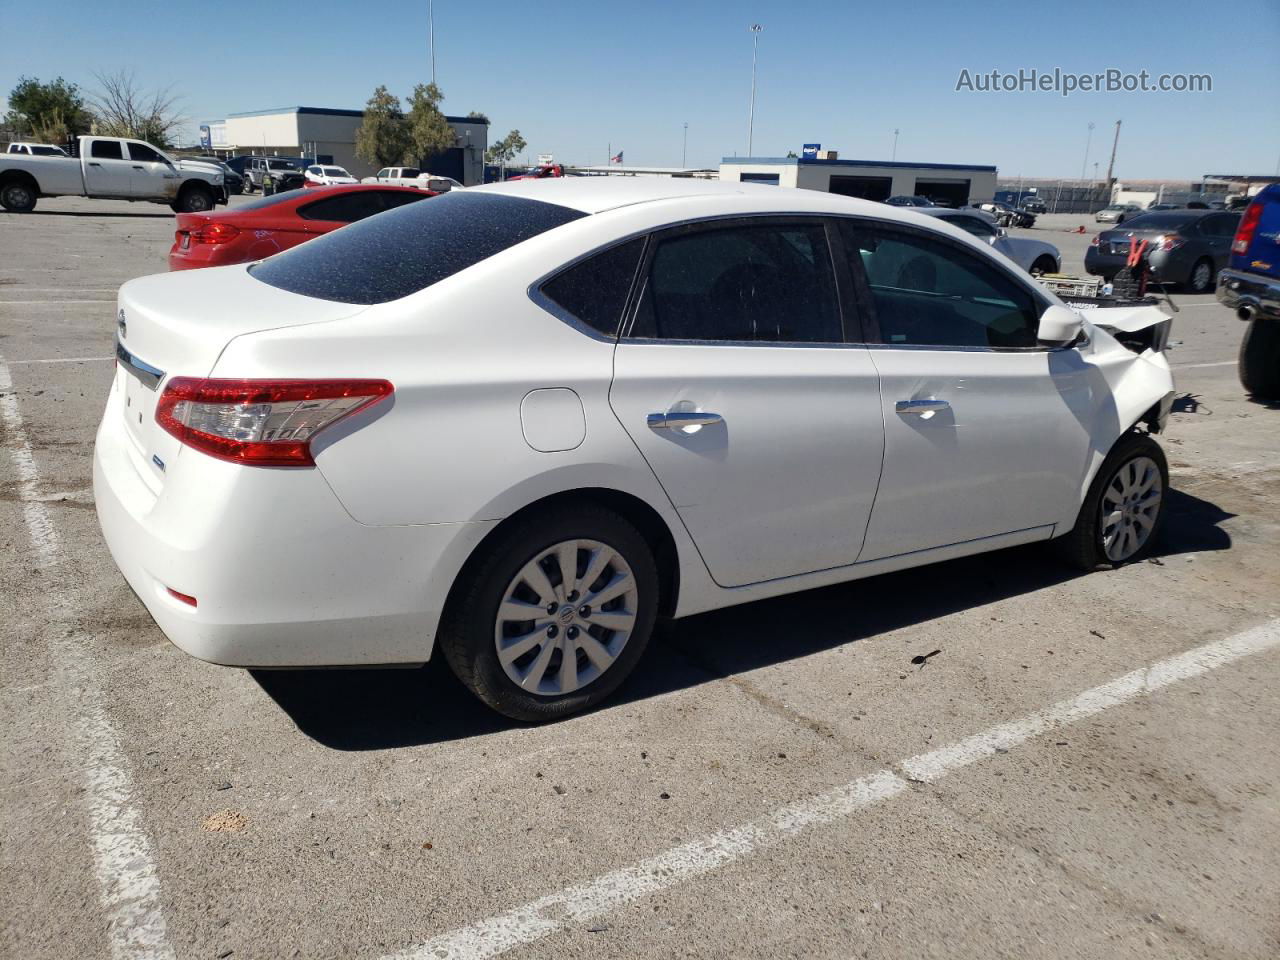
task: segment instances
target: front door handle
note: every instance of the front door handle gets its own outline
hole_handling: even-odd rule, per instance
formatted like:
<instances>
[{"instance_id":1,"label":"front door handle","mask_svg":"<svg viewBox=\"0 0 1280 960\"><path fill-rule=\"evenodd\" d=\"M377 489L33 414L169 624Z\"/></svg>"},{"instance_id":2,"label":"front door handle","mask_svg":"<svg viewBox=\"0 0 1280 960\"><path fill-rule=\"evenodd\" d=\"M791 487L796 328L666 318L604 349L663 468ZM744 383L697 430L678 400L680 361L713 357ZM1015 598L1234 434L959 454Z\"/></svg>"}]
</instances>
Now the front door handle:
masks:
<instances>
[{"instance_id":1,"label":"front door handle","mask_svg":"<svg viewBox=\"0 0 1280 960\"><path fill-rule=\"evenodd\" d=\"M895 411L899 414L913 414L927 417L939 412L951 409L948 401L930 398L925 399L898 401L895 406Z\"/></svg>"},{"instance_id":2,"label":"front door handle","mask_svg":"<svg viewBox=\"0 0 1280 960\"><path fill-rule=\"evenodd\" d=\"M677 429L693 426L705 426L723 423L723 417L717 413L699 412L669 412L665 413L650 413L647 417L647 425L652 429Z\"/></svg>"},{"instance_id":3,"label":"front door handle","mask_svg":"<svg viewBox=\"0 0 1280 960\"><path fill-rule=\"evenodd\" d=\"M96 167L100 167L101 165L100 163L96 162L89 162L88 166Z\"/></svg>"},{"instance_id":4,"label":"front door handle","mask_svg":"<svg viewBox=\"0 0 1280 960\"><path fill-rule=\"evenodd\" d=\"M141 165L134 164L136 165L133 165L133 169L140 170L144 170L144 167Z\"/></svg>"}]
</instances>

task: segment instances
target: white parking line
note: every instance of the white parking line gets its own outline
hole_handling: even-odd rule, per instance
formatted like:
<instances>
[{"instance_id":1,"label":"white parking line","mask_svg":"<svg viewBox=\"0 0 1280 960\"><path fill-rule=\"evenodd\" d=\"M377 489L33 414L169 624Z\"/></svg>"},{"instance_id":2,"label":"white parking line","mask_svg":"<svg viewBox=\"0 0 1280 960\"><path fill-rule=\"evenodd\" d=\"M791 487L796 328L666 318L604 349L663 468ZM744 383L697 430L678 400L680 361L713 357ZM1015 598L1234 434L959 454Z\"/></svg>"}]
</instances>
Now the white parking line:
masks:
<instances>
[{"instance_id":1,"label":"white parking line","mask_svg":"<svg viewBox=\"0 0 1280 960\"><path fill-rule=\"evenodd\" d=\"M1198 363L1178 364L1172 364L1172 369L1185 369L1226 366L1235 366L1238 361L1234 360L1211 362Z\"/></svg>"},{"instance_id":2,"label":"white parking line","mask_svg":"<svg viewBox=\"0 0 1280 960\"><path fill-rule=\"evenodd\" d=\"M75 363L105 361L114 360L115 356L110 356L63 358L37 359L31 360L13 360L7 361L8 366L38 364Z\"/></svg>"},{"instance_id":3,"label":"white parking line","mask_svg":"<svg viewBox=\"0 0 1280 960\"><path fill-rule=\"evenodd\" d=\"M50 645L59 694L66 698L71 756L82 772L91 843L100 900L106 914L106 934L114 960L172 960L174 954L168 943L166 924L160 908L160 884L140 812L132 803L130 778L118 735L107 714L94 665L89 661L84 639L73 630L51 630ZM40 474L29 443L7 363L0 356L0 415L5 427L5 442L16 472L24 520L40 567L55 568L61 561L61 544L46 503L39 499Z\"/></svg>"},{"instance_id":4,"label":"white parking line","mask_svg":"<svg viewBox=\"0 0 1280 960\"><path fill-rule=\"evenodd\" d=\"M823 794L800 801L746 825L705 836L596 879L544 897L507 912L439 936L383 960L482 960L614 911L644 897L743 858L757 850L780 843L803 830L840 820L906 791L910 781L930 783L975 762L1049 732L1246 657L1280 646L1279 618L1226 639L1200 646L1130 673L1024 718L993 727L946 747L907 759L896 765L900 773L885 768Z\"/></svg>"},{"instance_id":5,"label":"white parking line","mask_svg":"<svg viewBox=\"0 0 1280 960\"><path fill-rule=\"evenodd\" d=\"M0 299L0 306L14 305L35 306L70 304L82 304L115 303L115 299L52 299L30 300L8 300Z\"/></svg>"}]
</instances>

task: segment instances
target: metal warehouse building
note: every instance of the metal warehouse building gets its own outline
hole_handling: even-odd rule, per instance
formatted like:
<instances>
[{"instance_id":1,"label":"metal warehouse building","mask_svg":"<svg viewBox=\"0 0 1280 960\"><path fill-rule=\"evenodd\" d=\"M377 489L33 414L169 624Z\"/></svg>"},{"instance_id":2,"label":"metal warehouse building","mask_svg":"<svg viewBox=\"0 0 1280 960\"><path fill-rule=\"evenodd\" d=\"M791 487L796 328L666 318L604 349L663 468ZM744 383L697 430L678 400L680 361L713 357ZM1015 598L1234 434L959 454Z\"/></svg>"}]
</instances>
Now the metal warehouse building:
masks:
<instances>
[{"instance_id":1,"label":"metal warehouse building","mask_svg":"<svg viewBox=\"0 0 1280 960\"><path fill-rule=\"evenodd\" d=\"M377 169L355 156L355 133L362 120L362 111L298 106L287 108L232 114L222 121L207 123L208 148L224 156L255 154L317 157L320 161L341 165L358 178L375 174ZM425 158L424 168L435 174L450 176L467 185L483 182L483 159L487 144L488 120L446 116L455 134L455 146L437 157ZM202 138L207 135L202 127Z\"/></svg>"},{"instance_id":2,"label":"metal warehouse building","mask_svg":"<svg viewBox=\"0 0 1280 960\"><path fill-rule=\"evenodd\" d=\"M899 195L919 195L943 201L954 206L991 200L996 192L997 167L939 163L912 163L837 159L834 151L827 151L827 157L745 158L723 158L720 167L720 180L753 182L810 189L878 201Z\"/></svg>"}]
</instances>

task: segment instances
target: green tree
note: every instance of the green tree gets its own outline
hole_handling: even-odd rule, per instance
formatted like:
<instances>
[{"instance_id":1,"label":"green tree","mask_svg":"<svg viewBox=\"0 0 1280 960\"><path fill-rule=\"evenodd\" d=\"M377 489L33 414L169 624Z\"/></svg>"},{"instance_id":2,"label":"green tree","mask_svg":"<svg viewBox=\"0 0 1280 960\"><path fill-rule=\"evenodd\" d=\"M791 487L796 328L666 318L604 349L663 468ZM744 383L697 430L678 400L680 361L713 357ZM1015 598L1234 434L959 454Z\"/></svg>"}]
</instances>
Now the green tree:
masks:
<instances>
[{"instance_id":1,"label":"green tree","mask_svg":"<svg viewBox=\"0 0 1280 960\"><path fill-rule=\"evenodd\" d=\"M355 151L358 157L378 167L402 164L406 162L411 150L409 131L399 98L389 93L385 85L379 85L366 105L361 123L356 132Z\"/></svg>"},{"instance_id":2,"label":"green tree","mask_svg":"<svg viewBox=\"0 0 1280 960\"><path fill-rule=\"evenodd\" d=\"M486 150L485 157L486 162L491 163L506 164L527 147L527 143L518 130L511 130L507 136L494 143Z\"/></svg>"},{"instance_id":3,"label":"green tree","mask_svg":"<svg viewBox=\"0 0 1280 960\"><path fill-rule=\"evenodd\" d=\"M434 83L416 85L409 100L409 110L406 118L408 138L414 161L420 165L430 158L442 153L455 145L456 135L438 107L444 96Z\"/></svg>"},{"instance_id":4,"label":"green tree","mask_svg":"<svg viewBox=\"0 0 1280 960\"><path fill-rule=\"evenodd\" d=\"M480 122L488 123L489 119L485 113L478 111L470 111L467 116L468 119Z\"/></svg>"},{"instance_id":5,"label":"green tree","mask_svg":"<svg viewBox=\"0 0 1280 960\"><path fill-rule=\"evenodd\" d=\"M60 144L72 137L89 132L93 118L77 85L59 77L48 83L23 76L9 94L9 113L5 120L7 126L20 135L51 143Z\"/></svg>"}]
</instances>

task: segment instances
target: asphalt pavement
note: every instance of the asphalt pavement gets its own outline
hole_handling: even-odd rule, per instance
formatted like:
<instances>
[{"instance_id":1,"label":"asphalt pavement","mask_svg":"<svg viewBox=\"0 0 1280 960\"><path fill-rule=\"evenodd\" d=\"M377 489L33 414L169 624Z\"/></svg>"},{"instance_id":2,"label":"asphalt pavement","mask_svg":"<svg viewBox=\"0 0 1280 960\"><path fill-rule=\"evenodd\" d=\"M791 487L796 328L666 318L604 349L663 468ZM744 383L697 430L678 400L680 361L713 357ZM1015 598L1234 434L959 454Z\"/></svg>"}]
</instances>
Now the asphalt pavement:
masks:
<instances>
[{"instance_id":1,"label":"asphalt pavement","mask_svg":"<svg viewBox=\"0 0 1280 960\"><path fill-rule=\"evenodd\" d=\"M165 270L174 218L163 206L43 199L33 215L0 214L0 730L0 956L22 958L657 957L1258 958L1280 955L1280 410L1244 397L1233 364L1244 326L1209 296L1178 296L1173 336L1178 398L1164 443L1172 469L1166 544L1148 563L1082 576L1060 566L1040 547L1020 548L707 614L663 626L635 675L602 710L539 728L509 723L470 698L437 662L419 670L250 672L201 664L170 646L114 568L99 535L91 494L91 446L112 373L114 290L128 278ZM1059 245L1068 270L1079 271L1094 223L1065 215L1044 217L1030 234Z\"/></svg>"}]
</instances>

